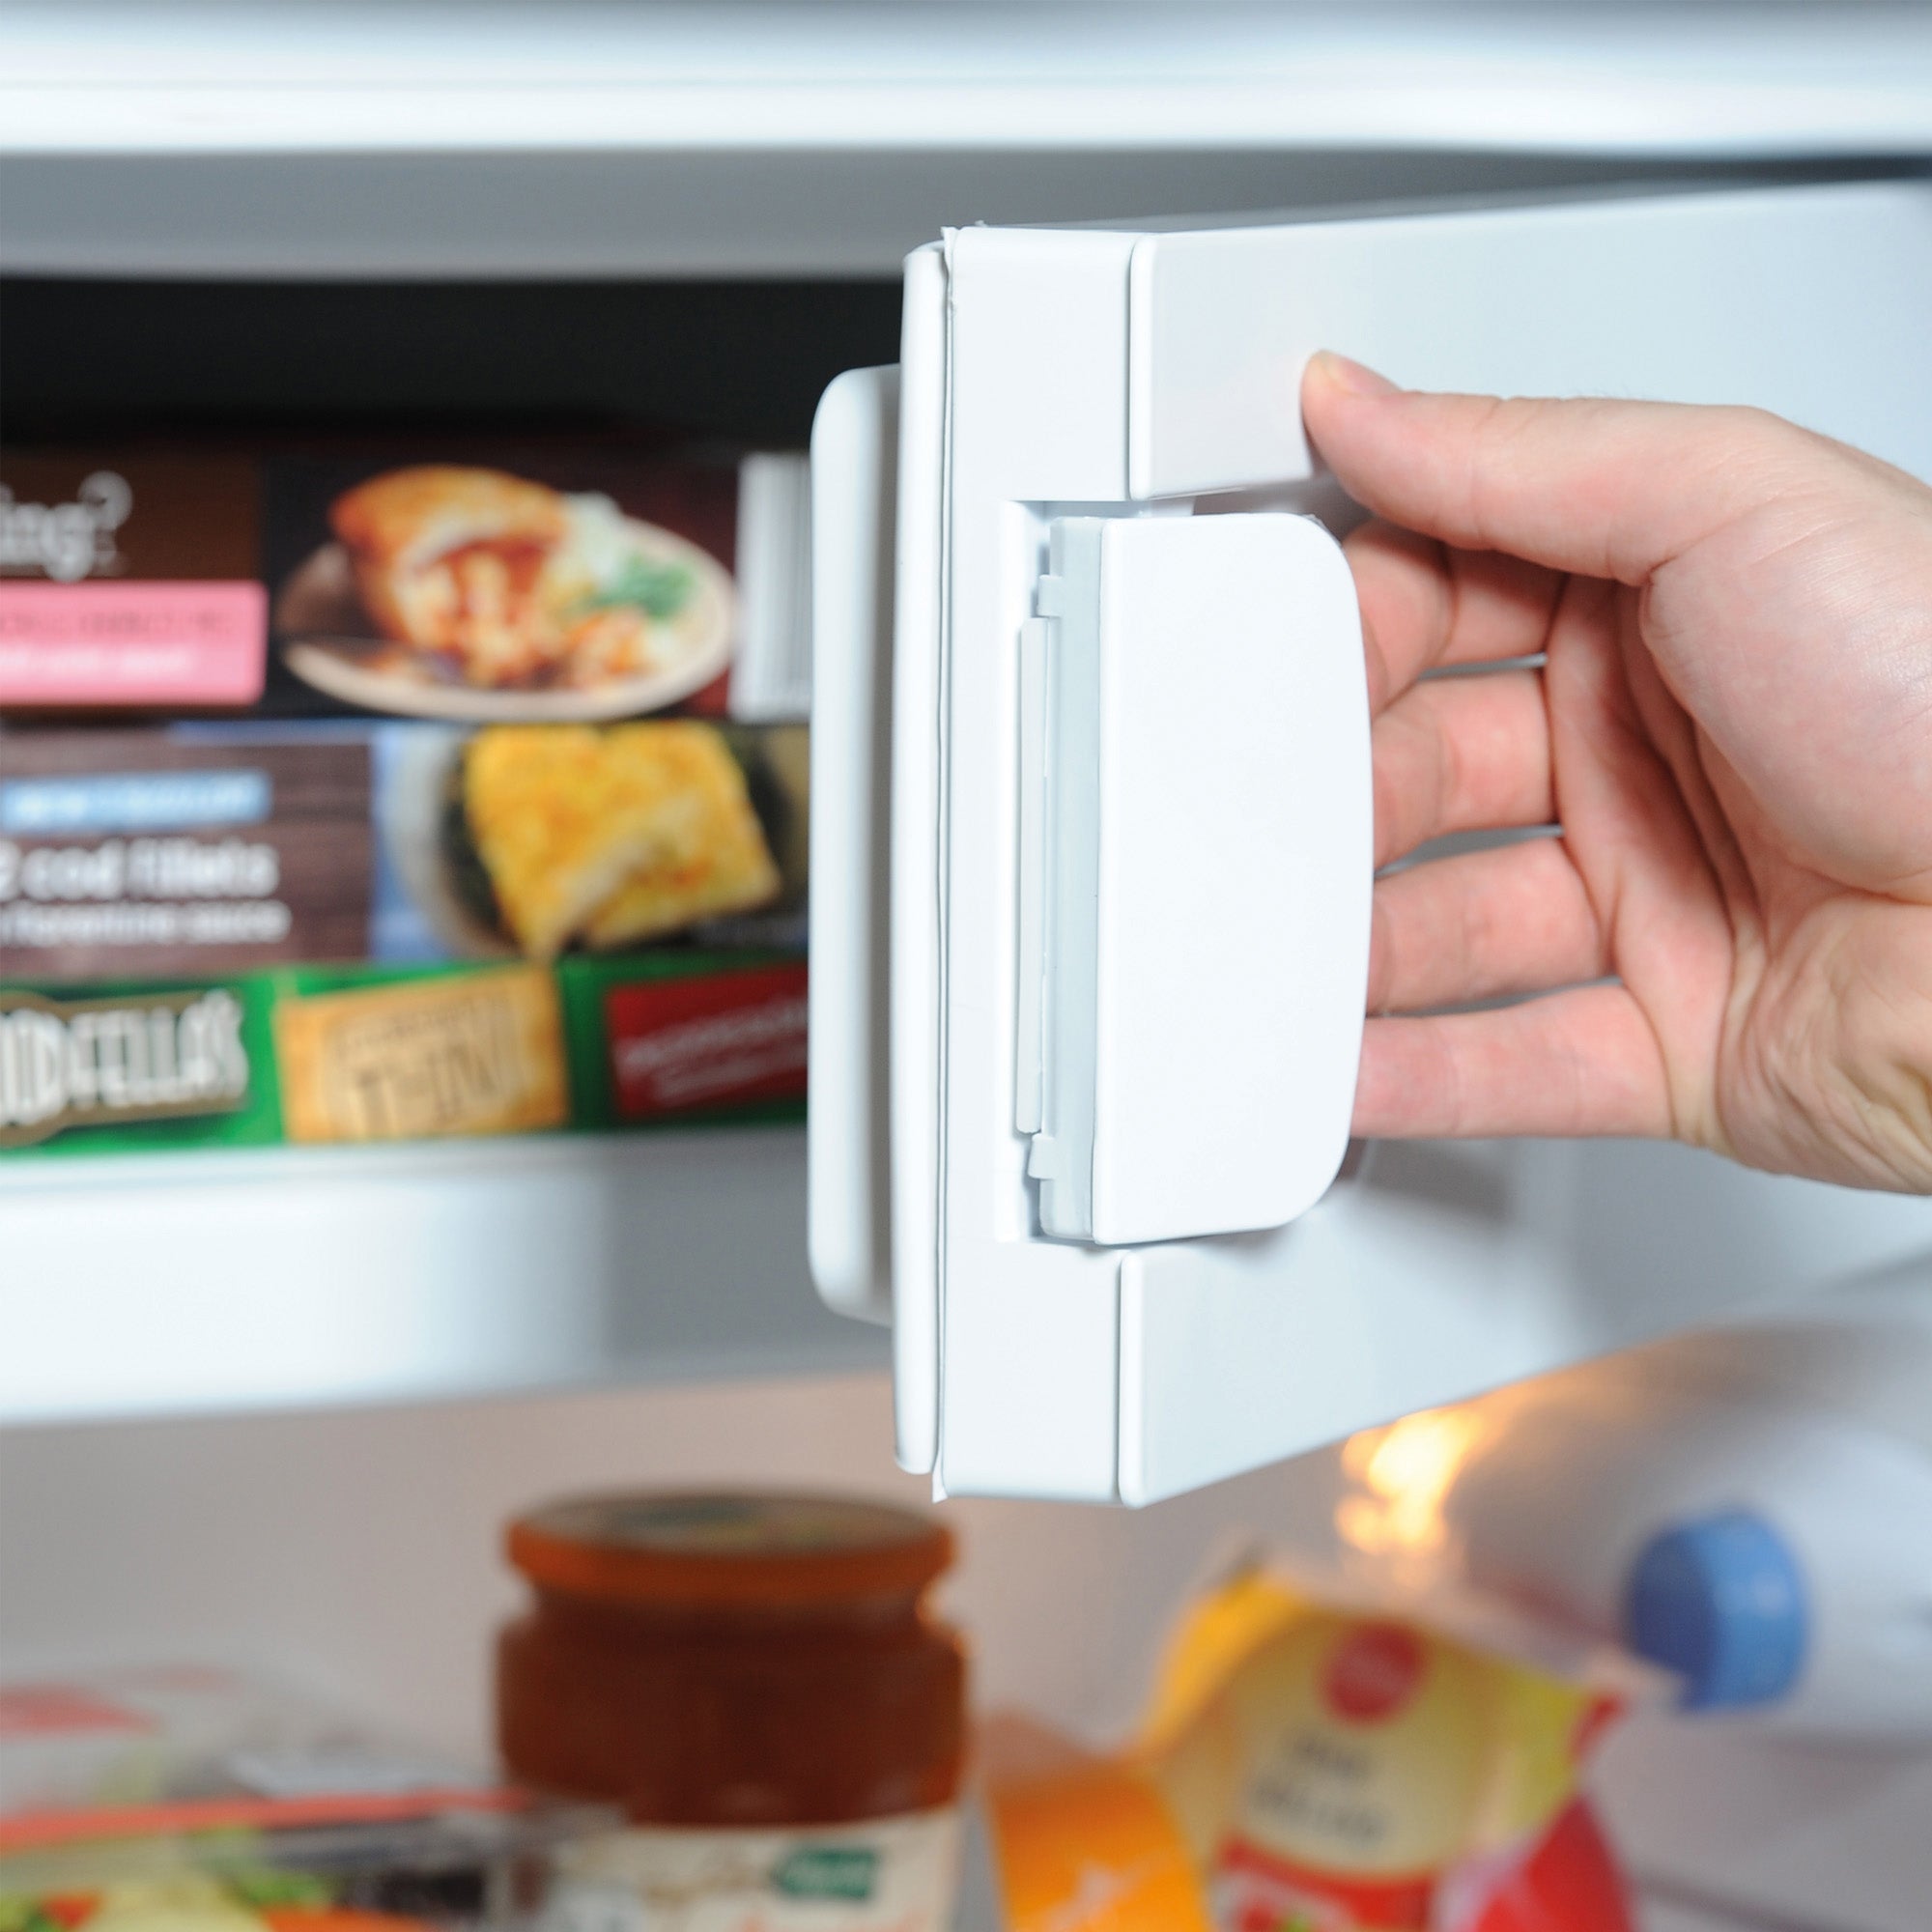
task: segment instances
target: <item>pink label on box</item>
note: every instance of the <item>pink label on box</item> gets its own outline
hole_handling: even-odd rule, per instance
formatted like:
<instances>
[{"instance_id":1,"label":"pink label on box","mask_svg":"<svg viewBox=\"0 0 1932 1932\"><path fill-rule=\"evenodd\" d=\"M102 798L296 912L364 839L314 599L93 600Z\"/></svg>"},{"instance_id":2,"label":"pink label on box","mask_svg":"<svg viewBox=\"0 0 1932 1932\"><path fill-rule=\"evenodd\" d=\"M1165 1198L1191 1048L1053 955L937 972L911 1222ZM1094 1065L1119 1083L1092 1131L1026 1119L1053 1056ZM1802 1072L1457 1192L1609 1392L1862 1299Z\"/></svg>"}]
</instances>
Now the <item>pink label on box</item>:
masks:
<instances>
[{"instance_id":1,"label":"pink label on box","mask_svg":"<svg viewBox=\"0 0 1932 1932\"><path fill-rule=\"evenodd\" d=\"M48 583L0 582L0 706L71 705L248 704L262 696L266 673L268 599L265 587L251 581Z\"/></svg>"}]
</instances>

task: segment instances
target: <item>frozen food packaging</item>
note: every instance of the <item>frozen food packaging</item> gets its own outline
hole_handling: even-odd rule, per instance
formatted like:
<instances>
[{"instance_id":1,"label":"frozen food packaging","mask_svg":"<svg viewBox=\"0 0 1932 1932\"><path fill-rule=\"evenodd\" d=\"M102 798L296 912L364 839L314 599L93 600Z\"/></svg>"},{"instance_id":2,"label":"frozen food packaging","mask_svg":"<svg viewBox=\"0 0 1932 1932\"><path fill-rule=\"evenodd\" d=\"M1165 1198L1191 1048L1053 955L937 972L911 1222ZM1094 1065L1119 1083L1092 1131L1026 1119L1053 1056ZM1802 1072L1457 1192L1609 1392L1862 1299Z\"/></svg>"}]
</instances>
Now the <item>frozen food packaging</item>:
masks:
<instances>
[{"instance_id":1,"label":"frozen food packaging","mask_svg":"<svg viewBox=\"0 0 1932 1932\"><path fill-rule=\"evenodd\" d=\"M421 966L298 965L195 981L135 982L44 989L0 986L0 1160L300 1144L402 1142L538 1132L611 1132L689 1123L797 1122L803 1116L806 1065L806 961L797 952L691 950L602 958L574 955L552 963L476 962Z\"/></svg>"},{"instance_id":2,"label":"frozen food packaging","mask_svg":"<svg viewBox=\"0 0 1932 1932\"><path fill-rule=\"evenodd\" d=\"M347 721L0 729L0 1155L624 1129L668 1120L796 1118L804 1096L809 754L803 725L744 726L682 716L597 725Z\"/></svg>"},{"instance_id":3,"label":"frozen food packaging","mask_svg":"<svg viewBox=\"0 0 1932 1932\"><path fill-rule=\"evenodd\" d=\"M805 932L808 760L804 726L743 727L692 719L657 719L611 725L260 724L94 730L0 729L0 983L50 985L307 962L423 963L522 957L548 961L570 950L604 955L668 944L802 947Z\"/></svg>"},{"instance_id":4,"label":"frozen food packaging","mask_svg":"<svg viewBox=\"0 0 1932 1932\"><path fill-rule=\"evenodd\" d=\"M805 715L804 458L781 453L676 448L639 435L466 436L159 443L0 451L0 709L10 713L164 711L288 717L382 714L466 723L595 722L678 709L767 722Z\"/></svg>"}]
</instances>

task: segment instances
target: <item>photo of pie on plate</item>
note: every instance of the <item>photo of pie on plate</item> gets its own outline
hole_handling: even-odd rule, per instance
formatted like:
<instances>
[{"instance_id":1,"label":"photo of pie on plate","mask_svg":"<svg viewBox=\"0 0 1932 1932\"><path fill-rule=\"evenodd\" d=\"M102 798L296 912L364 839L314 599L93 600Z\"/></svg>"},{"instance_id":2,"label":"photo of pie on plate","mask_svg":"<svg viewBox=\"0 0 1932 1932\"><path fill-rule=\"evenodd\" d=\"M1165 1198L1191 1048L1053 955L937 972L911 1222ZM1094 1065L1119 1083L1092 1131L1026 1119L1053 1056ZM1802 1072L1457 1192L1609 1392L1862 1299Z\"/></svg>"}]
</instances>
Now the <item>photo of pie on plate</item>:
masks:
<instances>
[{"instance_id":1,"label":"photo of pie on plate","mask_svg":"<svg viewBox=\"0 0 1932 1932\"><path fill-rule=\"evenodd\" d=\"M336 497L328 514L335 540L315 551L285 582L275 610L285 662L298 676L329 696L374 710L461 721L522 719L587 722L663 708L709 684L728 664L736 626L735 595L728 573L697 545L657 526L627 516L607 496L563 494L540 483L491 469L436 464L389 470Z\"/></svg>"}]
</instances>

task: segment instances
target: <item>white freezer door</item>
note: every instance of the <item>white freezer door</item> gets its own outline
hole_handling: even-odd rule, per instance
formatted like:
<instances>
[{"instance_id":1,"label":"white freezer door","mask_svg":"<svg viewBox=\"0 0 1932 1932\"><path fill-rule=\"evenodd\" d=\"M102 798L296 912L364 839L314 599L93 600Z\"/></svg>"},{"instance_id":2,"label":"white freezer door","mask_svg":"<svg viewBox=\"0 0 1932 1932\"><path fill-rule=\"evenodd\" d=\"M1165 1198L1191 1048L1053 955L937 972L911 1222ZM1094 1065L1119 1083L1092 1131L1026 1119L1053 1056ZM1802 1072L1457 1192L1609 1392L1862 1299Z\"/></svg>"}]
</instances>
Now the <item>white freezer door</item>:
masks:
<instances>
[{"instance_id":1,"label":"white freezer door","mask_svg":"<svg viewBox=\"0 0 1932 1932\"><path fill-rule=\"evenodd\" d=\"M1683 1150L1630 1144L1391 1145L1355 1151L1330 1187L1348 1096L1321 1068L1353 1056L1366 941L1369 822L1358 641L1301 511L1342 526L1350 508L1314 469L1295 401L1306 357L1328 346L1417 386L1758 404L1932 477L1932 185L1889 182L1157 230L962 228L909 260L901 370L855 376L814 453L821 508L896 468L891 582L817 641L819 691L860 694L849 730L821 716L815 793L841 802L846 879L881 881L813 934L814 976L867 977L874 1018L814 1047L812 1105L888 1126L838 1151L813 1140L815 1251L842 1306L894 1309L901 1459L952 1492L1147 1501L1292 1454L1366 1425L1802 1289L1847 1267L1932 1246L1927 1205L1754 1176ZM1155 860L1179 849L1267 770L1256 742L1311 705L1328 763L1316 795L1278 789L1262 811L1281 861L1240 896L1228 867L1183 879L1165 929ZM1199 581L1221 638L1210 698L1162 668L1175 573ZM1295 685L1248 689L1286 584ZM1236 1038L1297 1076L1274 1115L1224 1049ZM819 568L854 572L837 532L876 529L861 501L821 521ZM1268 1006L1255 945L1292 954L1294 999ZM891 768L856 755L890 718ZM1295 1168L1270 1187L1260 1143Z\"/></svg>"}]
</instances>

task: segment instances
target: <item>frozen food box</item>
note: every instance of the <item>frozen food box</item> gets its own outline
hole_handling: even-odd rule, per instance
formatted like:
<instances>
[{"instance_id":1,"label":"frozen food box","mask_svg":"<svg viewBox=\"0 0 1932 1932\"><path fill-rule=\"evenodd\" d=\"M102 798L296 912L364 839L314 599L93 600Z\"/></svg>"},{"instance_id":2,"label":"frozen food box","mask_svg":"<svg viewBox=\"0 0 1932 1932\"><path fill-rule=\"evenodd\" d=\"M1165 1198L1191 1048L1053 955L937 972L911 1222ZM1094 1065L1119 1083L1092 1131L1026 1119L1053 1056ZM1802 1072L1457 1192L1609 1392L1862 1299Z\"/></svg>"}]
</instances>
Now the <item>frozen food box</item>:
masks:
<instances>
[{"instance_id":1,"label":"frozen food box","mask_svg":"<svg viewBox=\"0 0 1932 1932\"><path fill-rule=\"evenodd\" d=\"M804 726L742 727L679 717L600 725L317 723L78 731L0 727L0 984L59 985L180 974L202 976L295 962L437 963L622 953L677 945L795 947L804 945L809 755Z\"/></svg>"},{"instance_id":2,"label":"frozen food box","mask_svg":"<svg viewBox=\"0 0 1932 1932\"><path fill-rule=\"evenodd\" d=\"M415 1141L544 1132L611 1132L675 1123L802 1120L806 1070L807 965L802 954L746 948L412 967L300 965L195 980L141 981L70 988L0 986L0 1159L242 1147Z\"/></svg>"},{"instance_id":3,"label":"frozen food box","mask_svg":"<svg viewBox=\"0 0 1932 1932\"><path fill-rule=\"evenodd\" d=\"M387 715L473 724L602 722L679 708L752 721L803 718L808 697L806 464L798 455L679 453L626 438L492 440L387 440L374 447L159 445L0 451L0 713L130 711L291 717Z\"/></svg>"},{"instance_id":4,"label":"frozen food box","mask_svg":"<svg viewBox=\"0 0 1932 1932\"><path fill-rule=\"evenodd\" d=\"M797 1118L805 1080L808 750L803 726L744 727L672 717L602 725L327 722L131 729L0 731L0 1158L152 1149L387 1141L556 1131L611 1131L673 1121Z\"/></svg>"}]
</instances>

